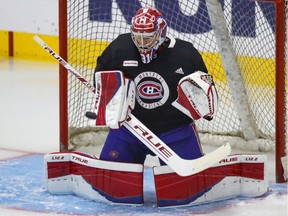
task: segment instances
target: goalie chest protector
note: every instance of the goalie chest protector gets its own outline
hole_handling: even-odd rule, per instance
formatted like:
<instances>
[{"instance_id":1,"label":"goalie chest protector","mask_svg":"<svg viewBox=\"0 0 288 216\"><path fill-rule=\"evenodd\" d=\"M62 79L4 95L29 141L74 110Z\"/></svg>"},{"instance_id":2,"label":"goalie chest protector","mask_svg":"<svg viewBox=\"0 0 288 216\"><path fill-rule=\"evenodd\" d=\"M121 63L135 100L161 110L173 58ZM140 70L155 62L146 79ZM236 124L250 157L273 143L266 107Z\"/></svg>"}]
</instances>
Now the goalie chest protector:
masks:
<instances>
[{"instance_id":1,"label":"goalie chest protector","mask_svg":"<svg viewBox=\"0 0 288 216\"><path fill-rule=\"evenodd\" d=\"M136 101L134 110L132 112L141 122L157 134L165 132L181 126L185 124L190 124L192 120L170 104L178 98L177 86L180 79L189 74L198 70L207 72L207 69L200 54L192 44L179 39L166 40L163 47L160 47L156 58L146 65L141 60L140 55L131 38L130 33L121 35L109 44L97 61L96 71L113 70L117 69L124 72L124 76L134 80L136 87Z\"/></svg>"}]
</instances>

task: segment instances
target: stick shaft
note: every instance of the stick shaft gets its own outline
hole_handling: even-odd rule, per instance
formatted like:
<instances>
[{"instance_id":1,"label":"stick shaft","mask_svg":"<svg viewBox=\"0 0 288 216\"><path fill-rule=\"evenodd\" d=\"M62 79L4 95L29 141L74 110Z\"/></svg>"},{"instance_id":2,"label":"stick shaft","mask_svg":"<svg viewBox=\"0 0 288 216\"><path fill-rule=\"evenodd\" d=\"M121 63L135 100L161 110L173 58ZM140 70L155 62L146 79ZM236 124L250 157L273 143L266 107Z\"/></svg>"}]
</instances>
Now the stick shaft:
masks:
<instances>
[{"instance_id":1,"label":"stick shaft","mask_svg":"<svg viewBox=\"0 0 288 216\"><path fill-rule=\"evenodd\" d=\"M96 90L93 85L86 80L77 70L68 63L60 56L47 45L42 39L37 36L33 36L34 40L42 47L51 55L64 67L68 70L79 80L87 87L93 92L94 92L95 94Z\"/></svg>"}]
</instances>

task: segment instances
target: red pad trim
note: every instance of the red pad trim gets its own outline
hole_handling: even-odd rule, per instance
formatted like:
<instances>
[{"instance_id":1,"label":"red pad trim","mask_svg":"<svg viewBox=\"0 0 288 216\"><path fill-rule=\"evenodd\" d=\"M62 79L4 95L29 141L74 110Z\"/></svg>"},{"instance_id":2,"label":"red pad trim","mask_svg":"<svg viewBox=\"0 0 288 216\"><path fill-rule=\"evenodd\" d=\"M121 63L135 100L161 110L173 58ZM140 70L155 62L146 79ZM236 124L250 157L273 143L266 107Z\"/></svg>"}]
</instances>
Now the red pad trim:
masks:
<instances>
[{"instance_id":1,"label":"red pad trim","mask_svg":"<svg viewBox=\"0 0 288 216\"><path fill-rule=\"evenodd\" d=\"M103 169L88 167L78 164L72 162L71 167L71 174L77 175L81 175L86 181L89 184L96 190L112 196L116 198L125 198L129 197L142 196L143 192L143 173L136 173L120 171L115 171Z\"/></svg>"},{"instance_id":2,"label":"red pad trim","mask_svg":"<svg viewBox=\"0 0 288 216\"><path fill-rule=\"evenodd\" d=\"M166 207L169 200L173 203L179 202L179 204L187 204L195 200L206 192L210 190L212 186L218 183L226 177L231 176L235 176L251 178L255 179L264 180L264 163L237 163L234 164L210 168L204 171L194 175L186 177L182 177L173 172L173 173L162 174L154 176L155 181L155 185L158 205L161 206L162 205Z\"/></svg>"},{"instance_id":3,"label":"red pad trim","mask_svg":"<svg viewBox=\"0 0 288 216\"><path fill-rule=\"evenodd\" d=\"M122 73L121 71L105 71L105 73L101 73L101 94L100 101L97 114L96 125L106 125L106 106L110 101L122 85L123 84L121 79Z\"/></svg>"},{"instance_id":4,"label":"red pad trim","mask_svg":"<svg viewBox=\"0 0 288 216\"><path fill-rule=\"evenodd\" d=\"M85 181L92 186L93 189L97 191L104 196L109 200L116 202L121 202L124 200L128 202L134 202L139 204L143 203L143 171L125 171L105 169L95 167L91 166L91 161L98 160L93 158L76 153L73 153L79 162L79 163L71 161L58 161L65 157L61 154L53 154L47 162L47 175L49 179L71 175L78 175L82 176ZM55 157L57 161L53 161L53 157ZM108 163L112 163L114 162L105 162ZM115 165L114 169L117 165ZM118 165L120 167L122 165Z\"/></svg>"},{"instance_id":5,"label":"red pad trim","mask_svg":"<svg viewBox=\"0 0 288 216\"><path fill-rule=\"evenodd\" d=\"M178 102L185 108L189 111L191 115L194 120L197 120L202 117L201 116L197 110L196 110L194 106L191 105L191 102L193 105L193 101L188 99L187 97L183 91L181 87L178 86L177 90L178 92ZM187 82L189 81L184 81Z\"/></svg>"},{"instance_id":6,"label":"red pad trim","mask_svg":"<svg viewBox=\"0 0 288 216\"><path fill-rule=\"evenodd\" d=\"M60 177L70 175L71 173L70 166L71 168L71 162L69 161L67 162L48 162L47 165L47 169L48 179Z\"/></svg>"}]
</instances>

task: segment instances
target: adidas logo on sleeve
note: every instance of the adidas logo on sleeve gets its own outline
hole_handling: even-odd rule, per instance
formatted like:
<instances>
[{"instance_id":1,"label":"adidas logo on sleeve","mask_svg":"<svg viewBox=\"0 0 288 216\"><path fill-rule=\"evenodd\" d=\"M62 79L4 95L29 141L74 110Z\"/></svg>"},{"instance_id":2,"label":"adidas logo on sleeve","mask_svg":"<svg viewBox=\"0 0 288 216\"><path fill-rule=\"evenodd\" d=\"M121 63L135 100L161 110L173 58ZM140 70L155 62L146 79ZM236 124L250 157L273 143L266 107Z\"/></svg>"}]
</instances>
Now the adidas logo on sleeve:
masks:
<instances>
[{"instance_id":1,"label":"adidas logo on sleeve","mask_svg":"<svg viewBox=\"0 0 288 216\"><path fill-rule=\"evenodd\" d=\"M180 68L179 68L174 72L180 74L184 74L184 72L181 66Z\"/></svg>"}]
</instances>

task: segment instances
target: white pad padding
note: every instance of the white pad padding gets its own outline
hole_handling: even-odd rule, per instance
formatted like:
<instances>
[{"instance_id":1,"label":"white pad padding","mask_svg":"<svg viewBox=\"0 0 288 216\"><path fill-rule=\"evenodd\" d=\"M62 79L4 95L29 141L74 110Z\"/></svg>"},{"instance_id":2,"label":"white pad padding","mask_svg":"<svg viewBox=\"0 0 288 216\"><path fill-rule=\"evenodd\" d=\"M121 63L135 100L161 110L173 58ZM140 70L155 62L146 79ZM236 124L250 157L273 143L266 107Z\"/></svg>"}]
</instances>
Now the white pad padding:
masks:
<instances>
[{"instance_id":1,"label":"white pad padding","mask_svg":"<svg viewBox=\"0 0 288 216\"><path fill-rule=\"evenodd\" d=\"M190 117L195 120L200 119L198 118L212 119L214 114L216 111L218 104L218 97L216 89L213 81L213 77L210 75L201 71L197 71L193 73L184 77L180 80L177 88L178 94L178 99L172 104L178 109L183 112Z\"/></svg>"}]
</instances>

